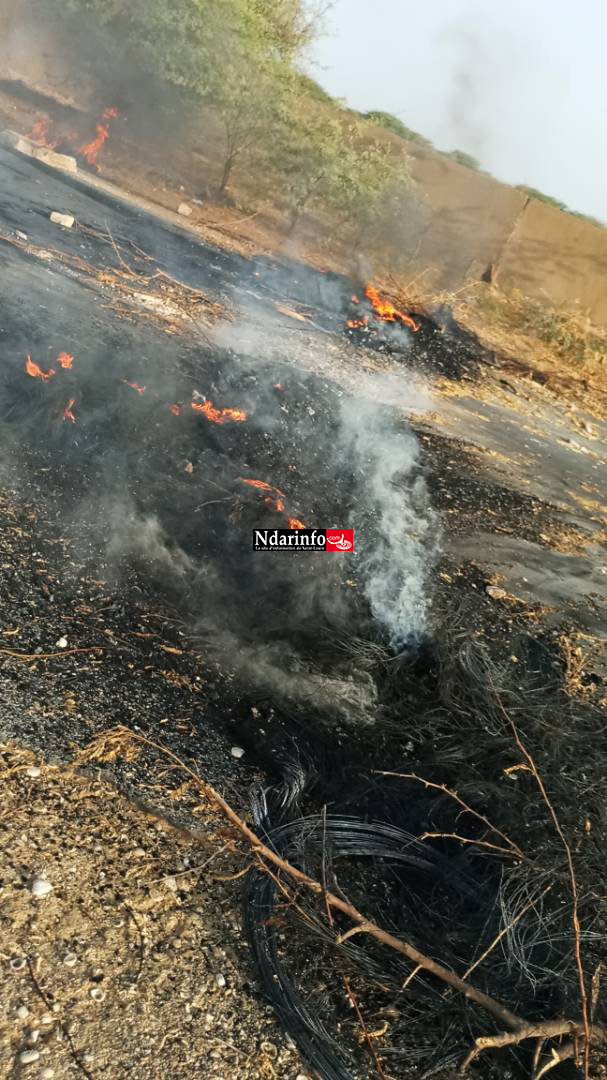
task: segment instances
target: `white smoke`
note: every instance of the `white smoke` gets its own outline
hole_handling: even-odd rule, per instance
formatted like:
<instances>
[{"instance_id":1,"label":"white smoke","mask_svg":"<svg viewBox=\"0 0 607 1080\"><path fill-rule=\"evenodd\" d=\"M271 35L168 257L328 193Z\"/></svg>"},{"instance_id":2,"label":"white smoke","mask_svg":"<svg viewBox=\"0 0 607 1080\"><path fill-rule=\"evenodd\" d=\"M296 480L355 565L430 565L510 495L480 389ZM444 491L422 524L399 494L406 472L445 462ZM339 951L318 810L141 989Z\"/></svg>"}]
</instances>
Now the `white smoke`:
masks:
<instances>
[{"instance_id":1,"label":"white smoke","mask_svg":"<svg viewBox=\"0 0 607 1080\"><path fill-rule=\"evenodd\" d=\"M372 614L387 633L392 647L398 648L419 642L425 632L429 598L427 576L436 555L438 543L436 514L431 509L425 482L419 471L419 445L414 435L388 415L385 407L367 399L346 400L342 406L343 444L357 473L360 496L350 518L355 532L355 550L363 552L359 567L359 573ZM400 409L407 409L406 390L401 380ZM411 402L414 408L420 408L420 399Z\"/></svg>"}]
</instances>

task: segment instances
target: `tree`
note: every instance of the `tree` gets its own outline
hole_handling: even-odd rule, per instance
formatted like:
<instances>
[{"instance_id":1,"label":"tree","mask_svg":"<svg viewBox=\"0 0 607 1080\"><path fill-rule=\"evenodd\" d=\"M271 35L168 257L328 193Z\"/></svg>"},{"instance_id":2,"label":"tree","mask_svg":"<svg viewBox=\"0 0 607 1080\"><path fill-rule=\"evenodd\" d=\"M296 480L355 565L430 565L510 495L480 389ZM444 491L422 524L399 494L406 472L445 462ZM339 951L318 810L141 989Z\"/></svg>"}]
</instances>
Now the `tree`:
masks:
<instances>
[{"instance_id":1,"label":"tree","mask_svg":"<svg viewBox=\"0 0 607 1080\"><path fill-rule=\"evenodd\" d=\"M237 160L274 120L289 81L295 77L294 60L312 37L314 30L314 11L301 0L172 0L171 4L162 0L108 0L53 0L58 10L67 8L89 13L119 41L128 43L146 67L193 98L212 106L220 117L225 131L225 152L218 190L223 195Z\"/></svg>"},{"instance_id":2,"label":"tree","mask_svg":"<svg viewBox=\"0 0 607 1080\"><path fill-rule=\"evenodd\" d=\"M374 243L395 232L402 238L404 222L410 220L409 211L413 204L413 186L407 154L395 152L394 147L367 140L363 125L346 123L346 114L336 114L300 101L295 103L276 136L270 149L272 163L282 181L282 193L289 210L289 233L293 231L304 211L315 201L330 209L341 230L349 231L355 244Z\"/></svg>"}]
</instances>

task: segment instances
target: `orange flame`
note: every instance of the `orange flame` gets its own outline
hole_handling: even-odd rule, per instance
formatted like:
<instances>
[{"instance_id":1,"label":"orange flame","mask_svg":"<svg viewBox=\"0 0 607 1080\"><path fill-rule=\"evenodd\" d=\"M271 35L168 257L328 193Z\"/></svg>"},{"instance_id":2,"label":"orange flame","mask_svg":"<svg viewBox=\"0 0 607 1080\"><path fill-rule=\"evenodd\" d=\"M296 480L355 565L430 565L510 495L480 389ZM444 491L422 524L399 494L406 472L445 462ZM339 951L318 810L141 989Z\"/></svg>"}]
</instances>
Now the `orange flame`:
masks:
<instances>
[{"instance_id":1,"label":"orange flame","mask_svg":"<svg viewBox=\"0 0 607 1080\"><path fill-rule=\"evenodd\" d=\"M74 423L77 421L72 411L72 407L75 403L75 399L71 398L68 402L63 412L63 420L69 420Z\"/></svg>"},{"instance_id":2,"label":"orange flame","mask_svg":"<svg viewBox=\"0 0 607 1080\"><path fill-rule=\"evenodd\" d=\"M192 402L191 406L193 410L201 413L211 422L218 424L223 424L229 421L236 422L244 422L247 418L247 413L243 410L228 408L217 409L207 400L203 403Z\"/></svg>"},{"instance_id":3,"label":"orange flame","mask_svg":"<svg viewBox=\"0 0 607 1080\"><path fill-rule=\"evenodd\" d=\"M103 146L109 135L109 121L118 116L118 110L113 107L105 109L96 125L97 135L92 141L84 145L78 150L78 153L90 166L97 167L97 156L100 150Z\"/></svg>"},{"instance_id":4,"label":"orange flame","mask_svg":"<svg viewBox=\"0 0 607 1080\"><path fill-rule=\"evenodd\" d=\"M290 529L304 529L308 527L299 520L295 518L288 518L288 524Z\"/></svg>"},{"instance_id":5,"label":"orange flame","mask_svg":"<svg viewBox=\"0 0 607 1080\"><path fill-rule=\"evenodd\" d=\"M369 320L369 316L365 316L358 320L348 320L347 323L348 328L354 329L361 328L368 326Z\"/></svg>"},{"instance_id":6,"label":"orange flame","mask_svg":"<svg viewBox=\"0 0 607 1080\"><path fill-rule=\"evenodd\" d=\"M182 406L179 404L171 404L169 407L170 412L176 416L182 416Z\"/></svg>"},{"instance_id":7,"label":"orange flame","mask_svg":"<svg viewBox=\"0 0 607 1080\"><path fill-rule=\"evenodd\" d=\"M239 477L241 482L257 489L269 493L264 500L264 502L278 512L284 512L285 508L284 497L284 493L279 489L265 482L253 479Z\"/></svg>"},{"instance_id":8,"label":"orange flame","mask_svg":"<svg viewBox=\"0 0 607 1080\"><path fill-rule=\"evenodd\" d=\"M365 289L365 294L371 303L377 315L385 321L392 322L400 321L404 325L409 327L412 331L416 332L420 329L420 325L410 316L396 308L389 301L381 299L377 290L373 285L368 285Z\"/></svg>"},{"instance_id":9,"label":"orange flame","mask_svg":"<svg viewBox=\"0 0 607 1080\"><path fill-rule=\"evenodd\" d=\"M45 374L41 369L32 359L30 355L27 355L25 362L25 370L28 375L39 378L46 382L57 373L52 368Z\"/></svg>"},{"instance_id":10,"label":"orange flame","mask_svg":"<svg viewBox=\"0 0 607 1080\"><path fill-rule=\"evenodd\" d=\"M131 382L125 379L120 380L140 394L143 394L147 388L141 386L135 382Z\"/></svg>"},{"instance_id":11,"label":"orange flame","mask_svg":"<svg viewBox=\"0 0 607 1080\"><path fill-rule=\"evenodd\" d=\"M67 370L72 368L74 357L62 351L57 357L57 361L62 368Z\"/></svg>"},{"instance_id":12,"label":"orange flame","mask_svg":"<svg viewBox=\"0 0 607 1080\"><path fill-rule=\"evenodd\" d=\"M43 117L35 123L29 136L32 141L53 150L56 145L56 142L50 142L48 138L48 131L50 122L48 117Z\"/></svg>"}]
</instances>

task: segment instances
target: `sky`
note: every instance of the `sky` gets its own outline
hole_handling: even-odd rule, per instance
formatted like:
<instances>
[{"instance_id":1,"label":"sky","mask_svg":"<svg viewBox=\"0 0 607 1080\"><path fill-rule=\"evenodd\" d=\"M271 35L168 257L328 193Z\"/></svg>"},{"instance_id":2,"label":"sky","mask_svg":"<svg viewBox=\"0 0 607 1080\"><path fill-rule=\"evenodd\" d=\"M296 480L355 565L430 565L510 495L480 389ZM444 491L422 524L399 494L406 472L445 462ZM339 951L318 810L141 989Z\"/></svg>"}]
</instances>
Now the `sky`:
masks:
<instances>
[{"instance_id":1,"label":"sky","mask_svg":"<svg viewBox=\"0 0 607 1080\"><path fill-rule=\"evenodd\" d=\"M335 0L325 19L325 31L313 47L309 72L329 92L360 111L381 110L392 112L443 150L461 149L478 158L483 168L506 183L530 185L563 201L572 209L607 221L607 2L601 0L427 0Z\"/></svg>"}]
</instances>

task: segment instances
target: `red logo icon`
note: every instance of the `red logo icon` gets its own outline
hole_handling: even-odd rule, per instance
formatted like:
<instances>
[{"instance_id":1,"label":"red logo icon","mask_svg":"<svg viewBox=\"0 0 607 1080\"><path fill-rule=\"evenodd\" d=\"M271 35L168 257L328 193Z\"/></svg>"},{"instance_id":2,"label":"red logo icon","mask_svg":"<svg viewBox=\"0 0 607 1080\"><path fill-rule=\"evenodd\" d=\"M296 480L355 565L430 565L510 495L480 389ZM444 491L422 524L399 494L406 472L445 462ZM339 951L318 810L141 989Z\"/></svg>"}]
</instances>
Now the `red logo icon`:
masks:
<instances>
[{"instance_id":1,"label":"red logo icon","mask_svg":"<svg viewBox=\"0 0 607 1080\"><path fill-rule=\"evenodd\" d=\"M335 530L326 530L326 550L331 551L351 551L353 548L353 529L337 529Z\"/></svg>"}]
</instances>

